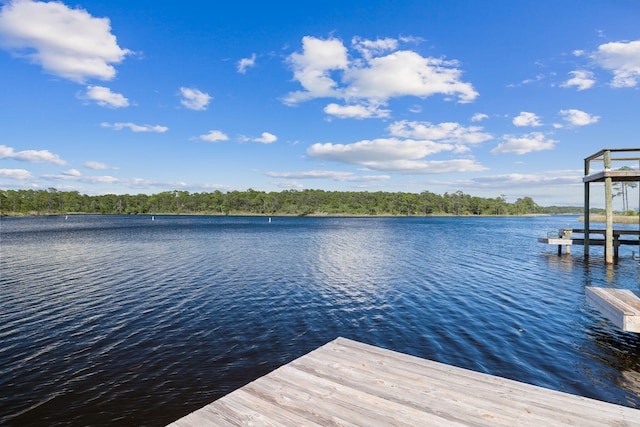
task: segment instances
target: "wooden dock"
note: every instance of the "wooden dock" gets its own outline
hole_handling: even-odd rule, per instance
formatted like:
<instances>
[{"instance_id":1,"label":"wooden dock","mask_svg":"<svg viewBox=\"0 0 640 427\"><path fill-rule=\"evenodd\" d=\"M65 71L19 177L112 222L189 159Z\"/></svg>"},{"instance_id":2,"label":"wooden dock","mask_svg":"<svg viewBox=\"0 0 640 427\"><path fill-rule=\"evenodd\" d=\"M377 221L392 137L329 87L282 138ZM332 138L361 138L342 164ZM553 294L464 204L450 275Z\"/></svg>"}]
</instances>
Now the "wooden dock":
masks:
<instances>
[{"instance_id":1,"label":"wooden dock","mask_svg":"<svg viewBox=\"0 0 640 427\"><path fill-rule=\"evenodd\" d=\"M566 250L566 254L570 254L570 247L573 245L585 245L585 229L560 229L556 236L548 236L545 238L538 238L538 242L558 246L558 255L561 255L563 246ZM631 245L640 246L640 239L625 239L620 237L625 236L640 236L640 230L611 230L612 238L613 256L616 260L619 256L619 246L624 245ZM589 238L589 245L594 246L605 246L606 242L604 238ZM606 235L606 230L598 229L591 229L588 234L602 235ZM576 234L584 236L576 238Z\"/></svg>"},{"instance_id":2,"label":"wooden dock","mask_svg":"<svg viewBox=\"0 0 640 427\"><path fill-rule=\"evenodd\" d=\"M640 410L568 394L422 359L342 338L337 339L287 364L206 406L172 423L169 427L210 426L478 426L640 426Z\"/></svg>"},{"instance_id":3,"label":"wooden dock","mask_svg":"<svg viewBox=\"0 0 640 427\"><path fill-rule=\"evenodd\" d=\"M586 287L586 301L618 327L625 331L640 333L640 297L631 290L608 288Z\"/></svg>"}]
</instances>

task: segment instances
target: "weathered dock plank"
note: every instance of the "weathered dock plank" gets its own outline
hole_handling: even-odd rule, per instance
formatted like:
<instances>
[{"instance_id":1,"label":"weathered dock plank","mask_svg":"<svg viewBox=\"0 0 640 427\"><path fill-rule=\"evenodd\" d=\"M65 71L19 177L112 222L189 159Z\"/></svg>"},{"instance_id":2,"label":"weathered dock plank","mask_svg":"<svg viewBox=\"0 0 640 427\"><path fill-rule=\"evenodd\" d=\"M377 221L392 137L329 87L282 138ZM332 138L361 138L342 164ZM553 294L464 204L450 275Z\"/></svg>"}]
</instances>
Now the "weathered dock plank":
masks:
<instances>
[{"instance_id":1,"label":"weathered dock plank","mask_svg":"<svg viewBox=\"0 0 640 427\"><path fill-rule=\"evenodd\" d=\"M618 327L625 331L640 333L640 297L630 290L625 289L621 289L590 287L585 288L587 302L591 305Z\"/></svg>"},{"instance_id":2,"label":"weathered dock plank","mask_svg":"<svg viewBox=\"0 0 640 427\"><path fill-rule=\"evenodd\" d=\"M470 425L491 426L536 426L545 425L568 426L591 426L614 425L640 426L640 410L593 400L431 361L342 338L337 339L287 364L206 406L172 423L170 427L183 427L213 425L232 426L419 426L429 425L464 426Z\"/></svg>"}]
</instances>

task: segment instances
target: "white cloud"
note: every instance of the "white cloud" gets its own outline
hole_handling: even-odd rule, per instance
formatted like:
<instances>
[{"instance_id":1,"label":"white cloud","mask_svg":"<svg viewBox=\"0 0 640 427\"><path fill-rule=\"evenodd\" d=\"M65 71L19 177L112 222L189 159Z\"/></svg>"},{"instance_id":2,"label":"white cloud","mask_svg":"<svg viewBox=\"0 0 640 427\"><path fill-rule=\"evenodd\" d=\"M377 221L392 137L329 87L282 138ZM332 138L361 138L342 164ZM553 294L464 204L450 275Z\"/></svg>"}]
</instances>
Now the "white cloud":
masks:
<instances>
[{"instance_id":1,"label":"white cloud","mask_svg":"<svg viewBox=\"0 0 640 427\"><path fill-rule=\"evenodd\" d=\"M390 110L382 109L380 105L367 105L363 104L355 105L349 105L341 106L334 103L329 103L324 109L324 113L340 118L354 118L358 119L373 118L386 118L390 116Z\"/></svg>"},{"instance_id":2,"label":"white cloud","mask_svg":"<svg viewBox=\"0 0 640 427\"><path fill-rule=\"evenodd\" d=\"M491 139L491 135L481 132L481 127L471 127L467 128L456 123L443 123L437 126L427 122L398 121L390 125L388 129L392 137L369 140L363 140L349 144L319 143L314 144L307 149L307 154L311 159L330 161L363 166L371 170L396 173L417 174L426 174L460 172L473 172L487 169L471 158L436 160L425 160L426 157L442 153L450 153L457 154L468 150L465 144L472 144Z\"/></svg>"},{"instance_id":3,"label":"white cloud","mask_svg":"<svg viewBox=\"0 0 640 427\"><path fill-rule=\"evenodd\" d=\"M566 122L573 126L583 126L596 123L600 120L600 116L595 116L580 110L574 109L570 109L566 110L561 110L560 114Z\"/></svg>"},{"instance_id":4,"label":"white cloud","mask_svg":"<svg viewBox=\"0 0 640 427\"><path fill-rule=\"evenodd\" d=\"M477 144L489 140L493 138L490 134L482 132L483 128L479 126L464 127L458 123L452 122L447 122L434 125L428 122L405 121L405 120L393 123L388 128L390 134L397 137L417 139L420 140L434 140L460 144Z\"/></svg>"},{"instance_id":5,"label":"white cloud","mask_svg":"<svg viewBox=\"0 0 640 427\"><path fill-rule=\"evenodd\" d=\"M81 176L81 172L76 169L69 169L69 170L62 172L62 175L71 177L76 178L74 177L79 177Z\"/></svg>"},{"instance_id":6,"label":"white cloud","mask_svg":"<svg viewBox=\"0 0 640 427\"><path fill-rule=\"evenodd\" d=\"M564 185L581 183L582 176L572 171L548 171L541 174L521 174L517 173L493 175L474 178L473 181L488 187L492 184L496 184L500 187L504 187L504 183L508 182L510 186L519 187L527 187L543 185L550 186Z\"/></svg>"},{"instance_id":7,"label":"white cloud","mask_svg":"<svg viewBox=\"0 0 640 427\"><path fill-rule=\"evenodd\" d=\"M476 113L471 117L471 121L474 122L479 122L483 120L487 119L490 117L486 114L482 113Z\"/></svg>"},{"instance_id":8,"label":"white cloud","mask_svg":"<svg viewBox=\"0 0 640 427\"><path fill-rule=\"evenodd\" d=\"M304 90L289 93L284 101L288 104L294 104L316 98L328 97L352 101L363 100L373 105L382 105L391 97L414 96L422 98L437 94L457 97L460 102L469 102L475 99L478 95L472 85L460 80L461 74L456 61L449 61L432 57L426 58L413 51L401 50L386 53L397 48L397 40L387 39L373 41L355 38L354 42L355 50L362 54L361 58L350 57L346 48L340 40L333 38L325 40L308 36L303 38L303 52L290 54L289 61L294 73L294 79L300 83Z\"/></svg>"},{"instance_id":9,"label":"white cloud","mask_svg":"<svg viewBox=\"0 0 640 427\"><path fill-rule=\"evenodd\" d=\"M270 144L276 141L277 141L277 136L274 135L268 132L262 132L261 137L252 139L253 142L257 142L265 144Z\"/></svg>"},{"instance_id":10,"label":"white cloud","mask_svg":"<svg viewBox=\"0 0 640 427\"><path fill-rule=\"evenodd\" d=\"M574 86L580 91L591 88L596 82L594 76L592 72L583 70L575 70L577 71L572 71L568 74L574 76L568 80L560 86L568 88Z\"/></svg>"},{"instance_id":11,"label":"white cloud","mask_svg":"<svg viewBox=\"0 0 640 427\"><path fill-rule=\"evenodd\" d=\"M203 141L210 142L226 141L230 138L227 135L222 132L218 130L212 130L208 133L200 136L197 138Z\"/></svg>"},{"instance_id":12,"label":"white cloud","mask_svg":"<svg viewBox=\"0 0 640 427\"><path fill-rule=\"evenodd\" d=\"M59 174L41 175L40 177L47 180L56 181L68 181L79 182L92 185L106 185L111 186L116 185L136 189L159 188L169 188L174 189L187 187L186 182L172 182L151 180L142 178L123 178L107 175L100 175L96 176L90 175L83 175L78 171L74 169L70 169Z\"/></svg>"},{"instance_id":13,"label":"white cloud","mask_svg":"<svg viewBox=\"0 0 640 427\"><path fill-rule=\"evenodd\" d=\"M337 84L331 77L330 72L334 70L343 70L348 67L347 50L340 40L334 39L323 40L309 36L305 36L302 41L303 45L303 53L294 53L289 56L288 61L294 70L294 79L300 83L306 91L291 92L285 100L286 103L293 104L315 98L322 97L340 97L340 93L336 88Z\"/></svg>"},{"instance_id":14,"label":"white cloud","mask_svg":"<svg viewBox=\"0 0 640 427\"><path fill-rule=\"evenodd\" d=\"M539 74L534 77L535 78L526 79L522 81L522 84L529 84L541 81L546 77L542 74Z\"/></svg>"},{"instance_id":15,"label":"white cloud","mask_svg":"<svg viewBox=\"0 0 640 427\"><path fill-rule=\"evenodd\" d=\"M402 140L395 138L385 139L365 140L350 144L317 143L308 148L307 153L311 158L353 164L367 165L372 162L387 162L408 159L419 159L423 157L445 151L450 151L454 149L454 146L450 144L441 144L425 140Z\"/></svg>"},{"instance_id":16,"label":"white cloud","mask_svg":"<svg viewBox=\"0 0 640 427\"><path fill-rule=\"evenodd\" d=\"M617 88L637 86L640 78L640 40L628 42L613 42L600 45L592 57L601 67L613 72L614 77L610 86Z\"/></svg>"},{"instance_id":17,"label":"white cloud","mask_svg":"<svg viewBox=\"0 0 640 427\"><path fill-rule=\"evenodd\" d=\"M520 155L536 151L549 150L554 148L556 141L546 138L544 134L540 132L532 132L532 133L518 137L510 135L506 135L504 138L506 142L500 144L490 151L494 154L516 154Z\"/></svg>"},{"instance_id":18,"label":"white cloud","mask_svg":"<svg viewBox=\"0 0 640 427\"><path fill-rule=\"evenodd\" d=\"M326 179L343 182L368 182L385 180L390 179L390 175L370 175L360 176L350 172L330 171L320 170L322 171L315 170L310 171L294 172L267 172L265 175L278 178L297 179Z\"/></svg>"},{"instance_id":19,"label":"white cloud","mask_svg":"<svg viewBox=\"0 0 640 427\"><path fill-rule=\"evenodd\" d=\"M117 72L112 64L119 64L131 51L118 46L116 38L111 32L110 22L108 18L95 18L85 10L78 8L72 9L60 2L45 2L26 0L5 3L0 12L0 46L17 56L26 58L32 62L40 65L47 72L82 84L88 79L111 80Z\"/></svg>"},{"instance_id":20,"label":"white cloud","mask_svg":"<svg viewBox=\"0 0 640 427\"><path fill-rule=\"evenodd\" d=\"M363 55L364 58L369 59L374 56L378 56L386 52L395 50L398 46L398 41L395 39L389 38L373 40L369 40L358 37L354 37L352 40L352 46Z\"/></svg>"},{"instance_id":21,"label":"white cloud","mask_svg":"<svg viewBox=\"0 0 640 427\"><path fill-rule=\"evenodd\" d=\"M88 86L85 97L87 99L95 101L98 105L102 106L106 106L114 108L129 107L129 101L127 98L120 94L112 92L109 88L101 86Z\"/></svg>"},{"instance_id":22,"label":"white cloud","mask_svg":"<svg viewBox=\"0 0 640 427\"><path fill-rule=\"evenodd\" d=\"M94 170L103 170L112 169L116 169L118 168L111 167L108 165L104 163L95 161L88 161L84 163L84 167Z\"/></svg>"},{"instance_id":23,"label":"white cloud","mask_svg":"<svg viewBox=\"0 0 640 427\"><path fill-rule=\"evenodd\" d=\"M119 122L111 124L104 122L100 126L107 128L111 128L118 131L127 128L134 132L145 132L162 133L166 132L169 128L165 126L157 125L139 125L129 122Z\"/></svg>"},{"instance_id":24,"label":"white cloud","mask_svg":"<svg viewBox=\"0 0 640 427\"><path fill-rule=\"evenodd\" d=\"M0 145L0 158L11 158L16 160L37 163L51 163L59 165L65 165L68 163L61 159L58 155L54 154L47 150L26 150L17 152L11 147Z\"/></svg>"},{"instance_id":25,"label":"white cloud","mask_svg":"<svg viewBox=\"0 0 640 427\"><path fill-rule=\"evenodd\" d=\"M192 110L201 111L206 109L212 98L210 95L199 90L194 88L181 87L180 90L182 97L181 104L187 108Z\"/></svg>"},{"instance_id":26,"label":"white cloud","mask_svg":"<svg viewBox=\"0 0 640 427\"><path fill-rule=\"evenodd\" d=\"M387 162L370 162L365 165L371 169L389 172L408 174L434 174L453 173L476 172L487 170L487 168L478 163L474 160L470 159L454 159L450 160L399 160Z\"/></svg>"},{"instance_id":27,"label":"white cloud","mask_svg":"<svg viewBox=\"0 0 640 427\"><path fill-rule=\"evenodd\" d=\"M24 169L0 169L0 177L2 177L17 180L27 180L33 178L32 174L28 171Z\"/></svg>"},{"instance_id":28,"label":"white cloud","mask_svg":"<svg viewBox=\"0 0 640 427\"><path fill-rule=\"evenodd\" d=\"M256 55L257 54L253 53L250 58L242 58L242 59L238 61L237 70L240 74L245 74L248 68L253 68L255 65Z\"/></svg>"},{"instance_id":29,"label":"white cloud","mask_svg":"<svg viewBox=\"0 0 640 427\"><path fill-rule=\"evenodd\" d=\"M540 117L533 113L529 112L521 112L519 116L518 116L513 119L513 123L515 126L522 127L528 126L531 127L538 127L543 125L540 121Z\"/></svg>"},{"instance_id":30,"label":"white cloud","mask_svg":"<svg viewBox=\"0 0 640 427\"><path fill-rule=\"evenodd\" d=\"M386 100L393 97L414 96L422 98L438 94L458 97L459 102L464 103L473 101L478 95L473 86L460 80L462 72L455 67L459 64L455 61L447 61L437 58L425 58L412 51L396 51L386 56L373 58L367 62L366 66L349 68L345 73L344 80L347 84L344 90L345 95L350 98L363 98L375 100Z\"/></svg>"}]
</instances>

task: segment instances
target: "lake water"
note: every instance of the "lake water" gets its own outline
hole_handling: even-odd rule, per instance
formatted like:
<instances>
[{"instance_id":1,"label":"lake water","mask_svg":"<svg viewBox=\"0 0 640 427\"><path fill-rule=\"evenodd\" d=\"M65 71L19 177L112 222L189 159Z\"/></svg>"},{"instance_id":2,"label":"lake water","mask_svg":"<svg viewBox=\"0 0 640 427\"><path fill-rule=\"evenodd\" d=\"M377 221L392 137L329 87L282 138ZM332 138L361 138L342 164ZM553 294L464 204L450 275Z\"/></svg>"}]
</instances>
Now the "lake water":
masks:
<instances>
[{"instance_id":1,"label":"lake water","mask_svg":"<svg viewBox=\"0 0 640 427\"><path fill-rule=\"evenodd\" d=\"M68 216L1 219L0 228L0 425L165 425L337 337L341 336L432 360L640 409L640 337L620 331L585 303L584 286L606 286L638 290L640 268L631 256L632 247L622 247L620 263L606 267L601 247L593 247L587 263L580 247L574 247L571 256L557 256L556 247L537 243L537 238L561 227L583 227L574 216L523 218L297 218L156 216Z\"/></svg>"}]
</instances>

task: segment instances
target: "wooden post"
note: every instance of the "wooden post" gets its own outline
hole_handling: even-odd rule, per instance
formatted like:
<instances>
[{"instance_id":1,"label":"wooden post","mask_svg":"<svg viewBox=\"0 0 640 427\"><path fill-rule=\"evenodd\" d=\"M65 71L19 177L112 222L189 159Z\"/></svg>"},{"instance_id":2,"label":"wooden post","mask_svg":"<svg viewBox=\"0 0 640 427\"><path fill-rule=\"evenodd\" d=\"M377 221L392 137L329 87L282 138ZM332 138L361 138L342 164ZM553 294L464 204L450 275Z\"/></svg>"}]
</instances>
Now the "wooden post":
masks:
<instances>
[{"instance_id":1,"label":"wooden post","mask_svg":"<svg viewBox=\"0 0 640 427\"><path fill-rule=\"evenodd\" d=\"M605 202L606 218L605 241L605 264L613 264L613 210L612 203L613 199L612 192L612 177L605 177ZM605 171L609 171L611 168L611 155L610 151L605 151L604 156L604 163Z\"/></svg>"},{"instance_id":2,"label":"wooden post","mask_svg":"<svg viewBox=\"0 0 640 427\"><path fill-rule=\"evenodd\" d=\"M589 257L589 242L590 220L589 214L590 208L590 183L585 181L584 186L584 231L585 229L584 238L584 257L587 258ZM590 160L585 158L585 177L589 175L590 169Z\"/></svg>"}]
</instances>

